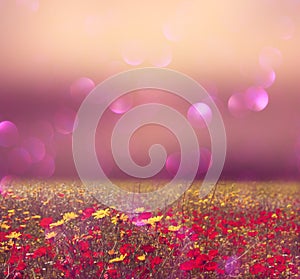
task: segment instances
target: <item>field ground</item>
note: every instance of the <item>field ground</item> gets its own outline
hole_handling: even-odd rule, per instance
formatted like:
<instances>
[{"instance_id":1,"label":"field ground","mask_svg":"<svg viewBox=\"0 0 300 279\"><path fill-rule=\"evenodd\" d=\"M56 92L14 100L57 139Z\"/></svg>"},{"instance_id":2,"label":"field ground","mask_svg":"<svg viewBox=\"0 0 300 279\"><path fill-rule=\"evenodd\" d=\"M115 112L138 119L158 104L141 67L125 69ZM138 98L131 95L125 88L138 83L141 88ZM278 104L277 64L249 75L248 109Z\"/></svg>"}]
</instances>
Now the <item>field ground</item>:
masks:
<instances>
[{"instance_id":1,"label":"field ground","mask_svg":"<svg viewBox=\"0 0 300 279\"><path fill-rule=\"evenodd\" d=\"M200 200L198 196L200 181L196 182L181 198L172 205L155 212L148 212L138 207L135 214L125 214L102 205L77 181L28 181L14 181L0 190L0 278L12 279L25 278L144 278L294 278L300 278L300 183L290 182L239 182L221 181L207 197ZM138 191L148 191L161 186L158 182L139 183L131 181L119 181L120 187Z\"/></svg>"}]
</instances>

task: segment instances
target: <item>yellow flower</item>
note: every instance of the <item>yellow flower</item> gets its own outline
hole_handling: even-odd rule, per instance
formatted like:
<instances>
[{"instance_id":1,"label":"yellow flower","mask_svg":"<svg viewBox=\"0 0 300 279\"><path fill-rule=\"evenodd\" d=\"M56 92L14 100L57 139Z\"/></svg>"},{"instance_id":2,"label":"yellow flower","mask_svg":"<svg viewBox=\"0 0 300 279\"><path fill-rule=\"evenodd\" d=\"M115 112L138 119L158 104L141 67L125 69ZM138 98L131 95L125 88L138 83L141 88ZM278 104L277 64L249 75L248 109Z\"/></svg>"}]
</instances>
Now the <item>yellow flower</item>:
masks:
<instances>
[{"instance_id":1,"label":"yellow flower","mask_svg":"<svg viewBox=\"0 0 300 279\"><path fill-rule=\"evenodd\" d=\"M147 224L150 224L154 226L156 222L157 223L160 222L163 217L162 215L160 216L158 216L152 217L147 220Z\"/></svg>"},{"instance_id":2,"label":"yellow flower","mask_svg":"<svg viewBox=\"0 0 300 279\"><path fill-rule=\"evenodd\" d=\"M63 219L58 221L54 223L52 223L50 224L50 228L56 227L61 225L64 224L64 220Z\"/></svg>"},{"instance_id":3,"label":"yellow flower","mask_svg":"<svg viewBox=\"0 0 300 279\"><path fill-rule=\"evenodd\" d=\"M118 214L117 216L114 216L111 218L111 222L116 225L117 224L119 219Z\"/></svg>"},{"instance_id":4,"label":"yellow flower","mask_svg":"<svg viewBox=\"0 0 300 279\"><path fill-rule=\"evenodd\" d=\"M120 262L124 260L127 255L127 254L123 255L122 255L119 257L109 260L109 263Z\"/></svg>"},{"instance_id":5,"label":"yellow flower","mask_svg":"<svg viewBox=\"0 0 300 279\"><path fill-rule=\"evenodd\" d=\"M271 218L272 217L274 219L278 218L277 214L276 213L272 214Z\"/></svg>"},{"instance_id":6,"label":"yellow flower","mask_svg":"<svg viewBox=\"0 0 300 279\"><path fill-rule=\"evenodd\" d=\"M25 215L27 215L31 212L27 211L24 211L23 214Z\"/></svg>"},{"instance_id":7,"label":"yellow flower","mask_svg":"<svg viewBox=\"0 0 300 279\"><path fill-rule=\"evenodd\" d=\"M138 257L137 257L139 261L145 261L146 257L144 254L142 255Z\"/></svg>"},{"instance_id":8,"label":"yellow flower","mask_svg":"<svg viewBox=\"0 0 300 279\"><path fill-rule=\"evenodd\" d=\"M168 230L171 231L175 232L179 230L181 227L181 225L177 226L172 226L172 225L168 227Z\"/></svg>"},{"instance_id":9,"label":"yellow flower","mask_svg":"<svg viewBox=\"0 0 300 279\"><path fill-rule=\"evenodd\" d=\"M4 223L3 222L0 226L0 228L7 230L11 227L10 226Z\"/></svg>"},{"instance_id":10,"label":"yellow flower","mask_svg":"<svg viewBox=\"0 0 300 279\"><path fill-rule=\"evenodd\" d=\"M13 209L9 210L8 209L8 213L13 214L15 213L15 210Z\"/></svg>"},{"instance_id":11,"label":"yellow flower","mask_svg":"<svg viewBox=\"0 0 300 279\"><path fill-rule=\"evenodd\" d=\"M14 241L12 239L8 239L10 240L7 242L7 245L11 247L14 246ZM8 249L9 251L9 247L7 247Z\"/></svg>"},{"instance_id":12,"label":"yellow flower","mask_svg":"<svg viewBox=\"0 0 300 279\"><path fill-rule=\"evenodd\" d=\"M108 208L104 210L99 210L92 214L93 215L95 219L101 219L105 217L105 216L109 216L109 208Z\"/></svg>"},{"instance_id":13,"label":"yellow flower","mask_svg":"<svg viewBox=\"0 0 300 279\"><path fill-rule=\"evenodd\" d=\"M51 233L47 233L45 237L46 239L50 239L55 237L57 234L56 232L49 232Z\"/></svg>"},{"instance_id":14,"label":"yellow flower","mask_svg":"<svg viewBox=\"0 0 300 279\"><path fill-rule=\"evenodd\" d=\"M72 212L68 212L63 215L63 219L66 223L67 222L78 217L78 215L76 213Z\"/></svg>"},{"instance_id":15,"label":"yellow flower","mask_svg":"<svg viewBox=\"0 0 300 279\"><path fill-rule=\"evenodd\" d=\"M40 219L42 217L39 215L35 215L30 218L34 219Z\"/></svg>"},{"instance_id":16,"label":"yellow flower","mask_svg":"<svg viewBox=\"0 0 300 279\"><path fill-rule=\"evenodd\" d=\"M49 203L50 199L46 200L48 201L42 201L43 205L47 205Z\"/></svg>"},{"instance_id":17,"label":"yellow flower","mask_svg":"<svg viewBox=\"0 0 300 279\"><path fill-rule=\"evenodd\" d=\"M120 231L120 236L122 239L125 233L125 231L121 230Z\"/></svg>"},{"instance_id":18,"label":"yellow flower","mask_svg":"<svg viewBox=\"0 0 300 279\"><path fill-rule=\"evenodd\" d=\"M112 217L111 220L112 223L116 225L118 222L119 221L127 222L126 221L128 220L128 216L126 214L122 213L120 216L120 214L116 214L118 215Z\"/></svg>"},{"instance_id":19,"label":"yellow flower","mask_svg":"<svg viewBox=\"0 0 300 279\"><path fill-rule=\"evenodd\" d=\"M128 220L128 216L126 214L122 213L120 217L120 221L121 219L124 223L125 222Z\"/></svg>"},{"instance_id":20,"label":"yellow flower","mask_svg":"<svg viewBox=\"0 0 300 279\"><path fill-rule=\"evenodd\" d=\"M14 231L12 232L8 235L4 236L7 238L12 239L20 239L18 238L22 235L21 234L20 232L16 232Z\"/></svg>"}]
</instances>

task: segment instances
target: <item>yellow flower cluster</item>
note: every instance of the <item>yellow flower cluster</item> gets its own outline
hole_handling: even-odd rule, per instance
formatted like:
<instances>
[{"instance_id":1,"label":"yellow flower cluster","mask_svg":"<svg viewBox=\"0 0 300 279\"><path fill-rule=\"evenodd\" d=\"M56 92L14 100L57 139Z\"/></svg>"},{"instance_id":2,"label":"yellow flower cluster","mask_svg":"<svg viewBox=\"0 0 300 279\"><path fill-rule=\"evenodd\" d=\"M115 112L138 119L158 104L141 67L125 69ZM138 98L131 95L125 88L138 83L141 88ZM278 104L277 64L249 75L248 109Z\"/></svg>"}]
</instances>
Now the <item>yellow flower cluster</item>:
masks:
<instances>
[{"instance_id":1,"label":"yellow flower cluster","mask_svg":"<svg viewBox=\"0 0 300 279\"><path fill-rule=\"evenodd\" d=\"M92 214L93 215L95 219L101 219L107 216L109 216L110 210L108 207L107 209L103 210L102 209L97 211Z\"/></svg>"},{"instance_id":2,"label":"yellow flower cluster","mask_svg":"<svg viewBox=\"0 0 300 279\"><path fill-rule=\"evenodd\" d=\"M109 260L109 263L120 262L124 260L126 258L127 254L123 255L122 255L119 257Z\"/></svg>"},{"instance_id":3,"label":"yellow flower cluster","mask_svg":"<svg viewBox=\"0 0 300 279\"><path fill-rule=\"evenodd\" d=\"M55 232L51 232L45 235L47 236L45 238L49 240L49 239L53 238L58 234Z\"/></svg>"},{"instance_id":4,"label":"yellow flower cluster","mask_svg":"<svg viewBox=\"0 0 300 279\"><path fill-rule=\"evenodd\" d=\"M145 261L146 257L144 254L142 255L137 257L139 261Z\"/></svg>"},{"instance_id":5,"label":"yellow flower cluster","mask_svg":"<svg viewBox=\"0 0 300 279\"><path fill-rule=\"evenodd\" d=\"M62 219L60 220L56 221L58 222L52 223L50 224L50 228L56 227L64 224L64 220Z\"/></svg>"},{"instance_id":6,"label":"yellow flower cluster","mask_svg":"<svg viewBox=\"0 0 300 279\"><path fill-rule=\"evenodd\" d=\"M3 229L7 230L11 227L5 223L1 223L0 226L1 229Z\"/></svg>"},{"instance_id":7,"label":"yellow flower cluster","mask_svg":"<svg viewBox=\"0 0 300 279\"><path fill-rule=\"evenodd\" d=\"M160 222L163 217L162 214L161 216L157 216L149 218L146 222L146 223L151 225L154 226L156 222L157 223Z\"/></svg>"},{"instance_id":8,"label":"yellow flower cluster","mask_svg":"<svg viewBox=\"0 0 300 279\"><path fill-rule=\"evenodd\" d=\"M67 222L71 220L75 219L79 216L75 213L73 212L68 212L63 215L63 219L66 223Z\"/></svg>"},{"instance_id":9,"label":"yellow flower cluster","mask_svg":"<svg viewBox=\"0 0 300 279\"><path fill-rule=\"evenodd\" d=\"M8 235L4 236L7 238L12 239L19 239L19 238L22 234L20 232L16 232L14 231L12 232Z\"/></svg>"},{"instance_id":10,"label":"yellow flower cluster","mask_svg":"<svg viewBox=\"0 0 300 279\"><path fill-rule=\"evenodd\" d=\"M176 226L172 226L172 225L168 227L168 230L171 231L175 232L179 230L181 227L181 225Z\"/></svg>"},{"instance_id":11,"label":"yellow flower cluster","mask_svg":"<svg viewBox=\"0 0 300 279\"><path fill-rule=\"evenodd\" d=\"M112 223L116 225L118 222L118 221L122 221L124 222L128 221L128 216L126 214L122 213L120 216L120 214L116 214L118 215L112 217L111 220Z\"/></svg>"}]
</instances>

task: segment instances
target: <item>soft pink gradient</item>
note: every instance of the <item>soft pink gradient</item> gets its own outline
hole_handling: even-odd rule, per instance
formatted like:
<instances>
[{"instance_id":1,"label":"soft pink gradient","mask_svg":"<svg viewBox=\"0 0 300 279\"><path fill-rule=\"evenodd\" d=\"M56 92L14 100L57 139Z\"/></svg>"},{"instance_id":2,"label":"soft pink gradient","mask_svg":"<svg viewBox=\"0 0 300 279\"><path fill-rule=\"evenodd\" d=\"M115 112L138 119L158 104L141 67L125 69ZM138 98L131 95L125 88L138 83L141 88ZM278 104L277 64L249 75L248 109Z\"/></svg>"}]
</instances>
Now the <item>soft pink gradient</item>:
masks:
<instances>
[{"instance_id":1,"label":"soft pink gradient","mask_svg":"<svg viewBox=\"0 0 300 279\"><path fill-rule=\"evenodd\" d=\"M223 176L230 178L268 179L273 178L298 178L300 173L300 84L299 79L300 57L299 53L300 37L300 2L291 0L281 1L256 0L234 1L207 1L167 0L158 5L134 0L129 2L91 1L66 1L10 0L1 0L0 5L0 62L0 178L7 175L35 176L39 177L66 176L76 177L72 154L72 133L76 126L76 112L86 96L104 79L121 71L142 67L168 67L188 75L204 86L214 99L222 115L227 132L228 150ZM106 172L113 176L120 175L110 152L110 138L113 127L118 119L132 107L149 102L156 102L169 105L179 111L192 122L199 141L199 147L211 153L208 131L193 110L189 112L191 105L167 92L148 89L139 92L135 92L113 103L100 121L96 137L96 148L100 162ZM170 157L180 151L176 138L166 129L150 125L139 130L134 134L130 144L132 156L139 164L148 164L148 148L156 142L164 145ZM174 172L165 168L162 172L163 176ZM208 165L206 158L202 164Z\"/></svg>"}]
</instances>

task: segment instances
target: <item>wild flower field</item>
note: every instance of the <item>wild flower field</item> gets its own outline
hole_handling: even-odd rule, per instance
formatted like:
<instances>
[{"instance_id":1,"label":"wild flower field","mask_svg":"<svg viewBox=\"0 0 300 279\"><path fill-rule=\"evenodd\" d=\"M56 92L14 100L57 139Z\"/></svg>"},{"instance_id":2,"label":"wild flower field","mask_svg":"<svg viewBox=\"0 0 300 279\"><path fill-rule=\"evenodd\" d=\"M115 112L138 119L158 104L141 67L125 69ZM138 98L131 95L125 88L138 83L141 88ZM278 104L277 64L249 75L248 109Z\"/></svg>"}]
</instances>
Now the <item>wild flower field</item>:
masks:
<instances>
[{"instance_id":1,"label":"wild flower field","mask_svg":"<svg viewBox=\"0 0 300 279\"><path fill-rule=\"evenodd\" d=\"M176 203L160 211L147 213L143 208L136 208L136 214L125 214L99 204L93 197L79 182L67 181L19 181L2 191L0 198L0 278L12 279L29 278L107 278L228 278L300 278L300 185L296 183L270 182L246 182L240 183L220 182L211 194L204 199L199 199L197 185L192 186ZM131 181L125 181L123 187L129 185Z\"/></svg>"}]
</instances>

